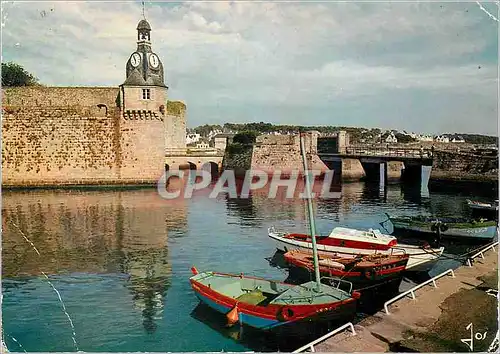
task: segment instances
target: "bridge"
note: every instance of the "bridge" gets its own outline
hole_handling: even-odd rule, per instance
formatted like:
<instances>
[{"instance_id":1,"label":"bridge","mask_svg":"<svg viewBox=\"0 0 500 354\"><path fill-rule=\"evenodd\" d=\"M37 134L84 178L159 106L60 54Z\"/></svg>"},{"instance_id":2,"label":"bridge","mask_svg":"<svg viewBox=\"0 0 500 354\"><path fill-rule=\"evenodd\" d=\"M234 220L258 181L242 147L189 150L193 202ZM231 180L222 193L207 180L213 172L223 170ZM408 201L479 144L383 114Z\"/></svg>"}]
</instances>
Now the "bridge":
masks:
<instances>
[{"instance_id":1,"label":"bridge","mask_svg":"<svg viewBox=\"0 0 500 354\"><path fill-rule=\"evenodd\" d=\"M214 176L218 174L222 169L222 163L224 155L224 152L216 149L198 149L194 148L180 149L174 149L170 148L166 150L165 157L165 171L188 170L206 170Z\"/></svg>"},{"instance_id":2,"label":"bridge","mask_svg":"<svg viewBox=\"0 0 500 354\"><path fill-rule=\"evenodd\" d=\"M423 165L432 166L433 158L433 153L432 149L425 148L412 148L390 147L357 146L356 146L344 147L341 151L335 153L327 152L318 152L318 154L323 161L337 161L343 158L359 159L362 162L366 162L379 163L393 161L419 163Z\"/></svg>"},{"instance_id":3,"label":"bridge","mask_svg":"<svg viewBox=\"0 0 500 354\"><path fill-rule=\"evenodd\" d=\"M399 179L407 181L419 183L423 182L427 184L427 180L423 181L422 166L432 166L434 153L433 149L382 145L362 145L338 146L336 150L325 146L318 146L318 155L321 159L329 168L340 172L341 180L356 180L360 178L365 178L369 180L376 180L385 182L390 179Z\"/></svg>"}]
</instances>

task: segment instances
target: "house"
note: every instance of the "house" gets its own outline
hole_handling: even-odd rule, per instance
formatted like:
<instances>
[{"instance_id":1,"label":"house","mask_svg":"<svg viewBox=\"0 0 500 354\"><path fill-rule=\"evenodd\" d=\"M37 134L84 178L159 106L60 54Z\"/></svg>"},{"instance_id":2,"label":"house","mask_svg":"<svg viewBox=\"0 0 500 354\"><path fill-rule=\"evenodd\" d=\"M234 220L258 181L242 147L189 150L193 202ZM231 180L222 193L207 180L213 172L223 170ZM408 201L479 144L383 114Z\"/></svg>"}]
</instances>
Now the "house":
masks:
<instances>
[{"instance_id":1,"label":"house","mask_svg":"<svg viewBox=\"0 0 500 354\"><path fill-rule=\"evenodd\" d=\"M196 147L198 149L208 149L210 147L208 143L203 141L202 141L198 143L197 142Z\"/></svg>"},{"instance_id":2,"label":"house","mask_svg":"<svg viewBox=\"0 0 500 354\"><path fill-rule=\"evenodd\" d=\"M224 133L219 129L215 129L215 130L210 131L207 137L209 141L213 139L216 135Z\"/></svg>"},{"instance_id":3,"label":"house","mask_svg":"<svg viewBox=\"0 0 500 354\"><path fill-rule=\"evenodd\" d=\"M451 141L453 143L465 143L465 141L462 136L456 136L458 137L454 137Z\"/></svg>"},{"instance_id":4,"label":"house","mask_svg":"<svg viewBox=\"0 0 500 354\"><path fill-rule=\"evenodd\" d=\"M191 134L187 134L186 139L186 144L188 144L197 143L200 139L201 138L200 134L194 133L189 133Z\"/></svg>"},{"instance_id":5,"label":"house","mask_svg":"<svg viewBox=\"0 0 500 354\"><path fill-rule=\"evenodd\" d=\"M446 136L442 135L440 136L436 136L434 140L435 141L437 142L448 143L450 142L449 138Z\"/></svg>"},{"instance_id":6,"label":"house","mask_svg":"<svg viewBox=\"0 0 500 354\"><path fill-rule=\"evenodd\" d=\"M391 131L389 135L386 137L385 142L390 143L397 143L398 140L397 139L394 134L395 133Z\"/></svg>"},{"instance_id":7,"label":"house","mask_svg":"<svg viewBox=\"0 0 500 354\"><path fill-rule=\"evenodd\" d=\"M429 135L417 135L416 140L420 142L430 142L434 141L433 137Z\"/></svg>"},{"instance_id":8,"label":"house","mask_svg":"<svg viewBox=\"0 0 500 354\"><path fill-rule=\"evenodd\" d=\"M225 151L227 145L231 143L233 138L235 134L223 133L214 136L214 145L215 149L222 151Z\"/></svg>"}]
</instances>

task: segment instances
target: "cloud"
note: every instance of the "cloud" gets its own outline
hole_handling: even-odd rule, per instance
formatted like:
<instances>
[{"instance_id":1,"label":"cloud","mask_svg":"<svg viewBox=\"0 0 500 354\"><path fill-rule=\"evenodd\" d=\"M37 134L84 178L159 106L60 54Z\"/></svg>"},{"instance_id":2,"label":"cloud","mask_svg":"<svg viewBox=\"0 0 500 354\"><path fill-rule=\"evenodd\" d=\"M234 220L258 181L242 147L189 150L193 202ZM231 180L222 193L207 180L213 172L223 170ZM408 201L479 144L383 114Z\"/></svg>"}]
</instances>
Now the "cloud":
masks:
<instances>
[{"instance_id":1,"label":"cloud","mask_svg":"<svg viewBox=\"0 0 500 354\"><path fill-rule=\"evenodd\" d=\"M170 98L185 100L188 106L188 126L217 122L254 120L284 123L322 124L375 126L414 130L435 128L437 133L460 128L464 132L496 133L498 113L496 107L498 79L497 42L498 25L474 3L392 3L242 2L147 3L146 15L152 27L153 49L163 60ZM3 60L15 60L49 85L119 85L125 80L125 64L136 45L136 24L141 18L140 2L108 3L95 2L29 3L3 3ZM475 119L466 118L464 111ZM340 115L339 106L346 113Z\"/></svg>"}]
</instances>

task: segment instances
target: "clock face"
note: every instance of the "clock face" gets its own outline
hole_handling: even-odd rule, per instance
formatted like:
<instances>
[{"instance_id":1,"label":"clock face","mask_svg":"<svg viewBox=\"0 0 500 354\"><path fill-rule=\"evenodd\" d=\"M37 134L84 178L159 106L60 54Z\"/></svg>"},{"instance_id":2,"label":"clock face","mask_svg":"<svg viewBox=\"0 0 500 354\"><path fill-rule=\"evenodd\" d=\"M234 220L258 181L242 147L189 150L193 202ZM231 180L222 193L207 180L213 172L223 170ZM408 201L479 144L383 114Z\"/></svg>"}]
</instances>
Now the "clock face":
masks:
<instances>
[{"instance_id":1,"label":"clock face","mask_svg":"<svg viewBox=\"0 0 500 354\"><path fill-rule=\"evenodd\" d=\"M151 66L151 67L156 68L159 66L159 60L156 54L151 54L149 57L149 62Z\"/></svg>"},{"instance_id":2,"label":"clock face","mask_svg":"<svg viewBox=\"0 0 500 354\"><path fill-rule=\"evenodd\" d=\"M137 67L140 64L141 58L140 54L136 52L137 53L133 53L130 59L130 62L133 67Z\"/></svg>"}]
</instances>

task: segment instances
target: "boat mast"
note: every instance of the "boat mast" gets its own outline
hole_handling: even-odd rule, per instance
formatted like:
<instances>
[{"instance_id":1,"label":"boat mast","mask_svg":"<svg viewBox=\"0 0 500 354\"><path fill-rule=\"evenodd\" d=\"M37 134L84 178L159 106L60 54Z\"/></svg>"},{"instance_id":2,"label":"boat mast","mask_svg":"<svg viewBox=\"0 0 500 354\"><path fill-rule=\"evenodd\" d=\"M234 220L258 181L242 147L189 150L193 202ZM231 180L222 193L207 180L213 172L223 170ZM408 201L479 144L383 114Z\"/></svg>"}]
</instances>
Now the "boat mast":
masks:
<instances>
[{"instance_id":1,"label":"boat mast","mask_svg":"<svg viewBox=\"0 0 500 354\"><path fill-rule=\"evenodd\" d=\"M314 267L316 282L316 291L319 292L321 291L320 275L318 263L318 259L316 241L316 233L314 220L311 189L310 182L309 178L310 178L309 170L307 165L307 161L304 142L303 137L303 133L299 133L300 141L301 151L304 169L305 180L306 194L308 210L309 222L312 242L313 252L313 257Z\"/></svg>"}]
</instances>

